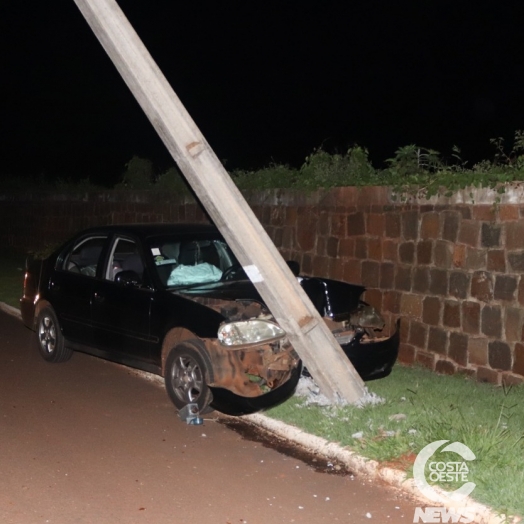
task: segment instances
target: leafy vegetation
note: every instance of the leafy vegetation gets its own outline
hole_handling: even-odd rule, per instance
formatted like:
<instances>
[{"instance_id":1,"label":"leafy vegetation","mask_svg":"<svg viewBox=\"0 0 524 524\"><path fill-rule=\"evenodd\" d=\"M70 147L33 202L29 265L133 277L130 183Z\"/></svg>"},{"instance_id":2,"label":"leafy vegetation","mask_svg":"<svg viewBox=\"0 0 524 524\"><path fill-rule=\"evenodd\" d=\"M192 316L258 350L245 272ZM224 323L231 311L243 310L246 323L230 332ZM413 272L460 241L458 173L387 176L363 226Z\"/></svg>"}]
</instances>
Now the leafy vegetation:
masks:
<instances>
[{"instance_id":1,"label":"leafy vegetation","mask_svg":"<svg viewBox=\"0 0 524 524\"><path fill-rule=\"evenodd\" d=\"M150 160L141 158L134 156L126 165L126 169L123 174L121 182L115 186L115 189L126 189L139 190L150 189L152 184L154 184L154 168L153 164Z\"/></svg>"},{"instance_id":2,"label":"leafy vegetation","mask_svg":"<svg viewBox=\"0 0 524 524\"><path fill-rule=\"evenodd\" d=\"M335 187L380 185L393 187L398 195L413 195L429 197L442 192L448 195L457 190L472 186L481 187L499 187L505 183L524 180L524 132L517 130L511 149L505 150L503 138L492 139L491 144L496 148L493 160L485 160L469 168L466 161L462 160L458 146L453 148L450 156L444 159L438 151L413 145L404 146L398 149L392 158L386 160L387 167L383 169L375 169L369 160L369 155L366 149L358 146L352 147L344 154L331 154L319 148L308 156L300 169L293 169L286 166L277 165L255 172L233 172L232 177L240 188L254 188L283 187L310 190Z\"/></svg>"},{"instance_id":3,"label":"leafy vegetation","mask_svg":"<svg viewBox=\"0 0 524 524\"><path fill-rule=\"evenodd\" d=\"M524 131L515 131L513 143L507 148L502 137L491 139L491 145L494 149L493 159L479 162L471 167L461 158L459 147L453 147L449 155L443 156L437 151L412 144L399 148L392 157L386 160L384 168L376 168L370 163L368 149L357 145L351 147L344 153L330 153L321 148L316 149L307 157L300 168L294 168L284 164L273 164L258 170L235 170L229 174L240 189L256 189L287 188L310 191L322 188L328 189L333 187L382 185L392 187L401 198L413 195L429 197L438 193L450 194L457 190L472 186L498 188L503 192L503 185L510 182L524 180ZM163 172L158 172L150 160L135 156L127 163L115 190L153 190L161 195L180 194L190 194L190 189L178 168L174 166ZM56 190L63 192L98 190L88 179L78 181L60 179L52 181L42 175L28 179L13 177L3 178L3 188L5 192L27 191L28 187L38 190Z\"/></svg>"}]
</instances>

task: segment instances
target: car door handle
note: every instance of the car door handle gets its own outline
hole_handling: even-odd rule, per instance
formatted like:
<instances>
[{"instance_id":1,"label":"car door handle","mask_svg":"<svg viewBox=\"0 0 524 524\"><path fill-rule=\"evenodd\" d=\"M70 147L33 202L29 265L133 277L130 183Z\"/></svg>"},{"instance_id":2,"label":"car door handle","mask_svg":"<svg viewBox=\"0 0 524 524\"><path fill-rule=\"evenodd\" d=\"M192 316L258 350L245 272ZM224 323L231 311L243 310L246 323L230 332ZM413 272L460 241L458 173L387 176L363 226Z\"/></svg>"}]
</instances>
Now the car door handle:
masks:
<instances>
[{"instance_id":1,"label":"car door handle","mask_svg":"<svg viewBox=\"0 0 524 524\"><path fill-rule=\"evenodd\" d=\"M96 303L100 303L104 302L105 298L104 296L96 292L95 292L93 296L94 302Z\"/></svg>"}]
</instances>

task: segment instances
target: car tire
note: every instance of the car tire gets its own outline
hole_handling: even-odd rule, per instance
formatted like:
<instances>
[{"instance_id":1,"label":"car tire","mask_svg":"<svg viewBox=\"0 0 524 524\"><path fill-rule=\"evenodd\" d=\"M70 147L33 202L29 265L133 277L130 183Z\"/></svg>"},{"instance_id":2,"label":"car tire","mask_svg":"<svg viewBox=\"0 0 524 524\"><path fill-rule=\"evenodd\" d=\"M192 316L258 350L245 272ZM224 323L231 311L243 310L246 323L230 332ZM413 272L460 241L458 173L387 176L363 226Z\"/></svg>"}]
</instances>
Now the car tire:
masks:
<instances>
[{"instance_id":1,"label":"car tire","mask_svg":"<svg viewBox=\"0 0 524 524\"><path fill-rule=\"evenodd\" d=\"M65 362L71 358L73 351L65 346L65 342L60 327L58 320L54 311L49 305L39 313L37 323L36 337L38 349L41 355L46 361L54 363Z\"/></svg>"},{"instance_id":2,"label":"car tire","mask_svg":"<svg viewBox=\"0 0 524 524\"><path fill-rule=\"evenodd\" d=\"M207 384L214 381L213 369L210 358L204 344L199 340L194 339L183 341L172 349L167 357L164 376L166 390L171 400L179 411L188 404L193 403L197 404L200 414L209 411L209 406L213 399L212 394Z\"/></svg>"}]
</instances>

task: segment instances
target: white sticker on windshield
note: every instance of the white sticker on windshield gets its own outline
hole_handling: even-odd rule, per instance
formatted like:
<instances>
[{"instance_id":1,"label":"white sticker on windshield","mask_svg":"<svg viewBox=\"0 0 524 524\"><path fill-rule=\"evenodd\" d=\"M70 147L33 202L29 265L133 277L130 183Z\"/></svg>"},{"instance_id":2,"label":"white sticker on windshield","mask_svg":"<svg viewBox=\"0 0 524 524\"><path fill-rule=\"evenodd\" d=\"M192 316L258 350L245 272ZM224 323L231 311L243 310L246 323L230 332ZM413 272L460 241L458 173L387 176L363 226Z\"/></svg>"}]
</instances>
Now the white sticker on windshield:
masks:
<instances>
[{"instance_id":1,"label":"white sticker on windshield","mask_svg":"<svg viewBox=\"0 0 524 524\"><path fill-rule=\"evenodd\" d=\"M244 270L251 282L256 283L263 282L263 278L260 272L256 266L254 265L249 265L243 267Z\"/></svg>"}]
</instances>

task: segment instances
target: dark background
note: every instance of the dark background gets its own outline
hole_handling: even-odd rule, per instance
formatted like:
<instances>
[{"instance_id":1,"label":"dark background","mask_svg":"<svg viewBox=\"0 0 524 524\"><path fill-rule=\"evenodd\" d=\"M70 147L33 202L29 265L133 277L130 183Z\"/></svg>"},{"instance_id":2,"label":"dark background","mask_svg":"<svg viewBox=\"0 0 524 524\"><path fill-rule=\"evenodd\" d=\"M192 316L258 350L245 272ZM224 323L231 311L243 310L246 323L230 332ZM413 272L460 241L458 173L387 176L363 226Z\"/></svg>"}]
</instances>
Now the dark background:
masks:
<instances>
[{"instance_id":1,"label":"dark background","mask_svg":"<svg viewBox=\"0 0 524 524\"><path fill-rule=\"evenodd\" d=\"M413 143L449 154L454 143L462 149L462 157L471 163L494 156L488 139L502 136L510 146L515 129L524 129L524 30L524 3L515 1L359 1L229 1L119 0L124 11L204 135L228 169L263 167L274 161L299 167L310 152L321 145L330 152L342 152L355 143L368 148L375 167L381 167L398 147ZM2 46L0 175L39 175L76 179L88 177L94 182L111 185L117 181L126 163L134 154L150 158L161 171L174 163L72 0L28 2L5 0L0 8L0 37Z\"/></svg>"}]
</instances>

